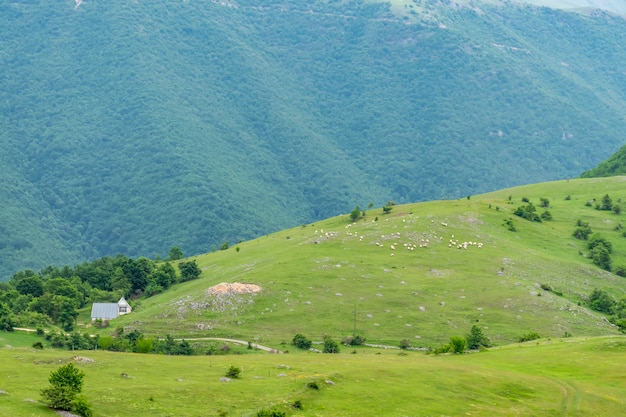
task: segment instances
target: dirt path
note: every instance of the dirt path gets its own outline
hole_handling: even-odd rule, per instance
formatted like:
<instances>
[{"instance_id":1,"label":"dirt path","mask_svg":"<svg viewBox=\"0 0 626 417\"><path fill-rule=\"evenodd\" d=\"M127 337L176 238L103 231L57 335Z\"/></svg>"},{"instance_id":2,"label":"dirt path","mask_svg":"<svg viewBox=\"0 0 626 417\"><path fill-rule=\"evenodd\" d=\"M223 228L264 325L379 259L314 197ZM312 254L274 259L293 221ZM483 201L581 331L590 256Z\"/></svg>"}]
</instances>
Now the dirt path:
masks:
<instances>
[{"instance_id":1,"label":"dirt path","mask_svg":"<svg viewBox=\"0 0 626 417\"><path fill-rule=\"evenodd\" d=\"M244 345L248 345L249 342L240 340L224 338L205 337L203 338L184 338L185 340L190 341L195 341L210 340L221 341L239 344ZM252 348L261 350L266 351L272 353L277 353L282 354L283 352L276 349L254 343L251 343ZM181 338L174 340L183 340Z\"/></svg>"}]
</instances>

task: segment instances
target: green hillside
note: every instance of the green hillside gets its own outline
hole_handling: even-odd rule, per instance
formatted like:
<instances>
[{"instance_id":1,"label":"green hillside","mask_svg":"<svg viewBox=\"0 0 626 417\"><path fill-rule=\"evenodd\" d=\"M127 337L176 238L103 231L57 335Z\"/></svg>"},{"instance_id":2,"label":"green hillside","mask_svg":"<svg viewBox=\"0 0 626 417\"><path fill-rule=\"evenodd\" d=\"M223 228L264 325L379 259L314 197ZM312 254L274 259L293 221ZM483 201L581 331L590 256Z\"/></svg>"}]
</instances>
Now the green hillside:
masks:
<instances>
[{"instance_id":1,"label":"green hillside","mask_svg":"<svg viewBox=\"0 0 626 417\"><path fill-rule=\"evenodd\" d=\"M411 352L404 356L383 349L360 350L358 354L323 355L311 353L291 353L287 355L265 355L176 357L102 352L81 352L77 355L67 352L18 348L0 348L3 377L0 381L0 413L16 417L55 416L54 412L37 402L40 389L46 387L49 374L74 356L77 367L86 373L83 392L92 404L94 417L153 416L256 416L259 410L275 407L291 416L398 416L461 415L484 416L617 416L623 413L626 393L623 378L626 367L624 360L625 341L623 337L556 339L549 342L522 344L470 355L432 356ZM230 382L219 381L233 363L242 369L241 378ZM319 389L306 388L314 382Z\"/></svg>"},{"instance_id":2,"label":"green hillside","mask_svg":"<svg viewBox=\"0 0 626 417\"><path fill-rule=\"evenodd\" d=\"M5 280L17 270L55 264L72 264L106 255L155 256L178 244L186 254L206 252L226 241L233 243L324 218L373 202L377 207L392 199L398 203L454 198L521 184L574 177L605 159L624 143L626 91L622 70L626 64L626 20L606 14L584 15L514 4L454 6L445 2L404 2L402 14L385 3L268 1L158 3L96 0L87 2L16 2L0 4L0 181L0 279Z\"/></svg>"},{"instance_id":3,"label":"green hillside","mask_svg":"<svg viewBox=\"0 0 626 417\"><path fill-rule=\"evenodd\" d=\"M626 241L622 224L626 214L597 209L591 203L609 195L616 207L626 196L626 183L623 177L552 182L513 188L463 199L394 206L388 215L380 209L367 210L365 217L352 224L348 214L287 230L194 258L203 271L200 279L175 286L161 294L143 300L132 314L116 320L113 327L136 329L148 335L186 337L226 337L257 342L278 348L299 332L318 342L325 334L340 340L356 332L372 343L397 346L405 338L414 347L432 348L448 341L450 336L467 334L473 324L479 325L495 344L507 344L532 331L546 337L618 334L617 328L606 320L605 316L589 309L588 299L594 289L604 290L617 301L626 294L626 279L616 274L626 262ZM612 245L610 273L596 265L588 244L601 236ZM523 198L537 206L537 215L548 209L553 220L538 222L528 221L512 213L525 204ZM257 284L262 290L257 292L218 294L211 289L221 283ZM592 233L586 241L573 236L579 222L587 223ZM541 199L549 199L549 208L540 208Z\"/></svg>"},{"instance_id":4,"label":"green hillside","mask_svg":"<svg viewBox=\"0 0 626 417\"><path fill-rule=\"evenodd\" d=\"M626 174L626 146L621 148L615 153L609 157L606 161L601 162L598 166L583 173L581 177L585 178L604 177L617 176Z\"/></svg>"}]
</instances>

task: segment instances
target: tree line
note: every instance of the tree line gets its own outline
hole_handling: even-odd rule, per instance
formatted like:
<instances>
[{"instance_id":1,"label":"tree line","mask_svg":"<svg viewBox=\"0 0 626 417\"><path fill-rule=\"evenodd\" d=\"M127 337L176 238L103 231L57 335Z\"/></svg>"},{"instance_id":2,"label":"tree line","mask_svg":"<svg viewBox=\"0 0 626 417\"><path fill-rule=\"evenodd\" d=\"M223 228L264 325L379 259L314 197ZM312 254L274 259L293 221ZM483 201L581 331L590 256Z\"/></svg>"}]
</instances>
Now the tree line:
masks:
<instances>
[{"instance_id":1,"label":"tree line","mask_svg":"<svg viewBox=\"0 0 626 417\"><path fill-rule=\"evenodd\" d=\"M188 281L200 277L201 271L195 260L179 261L176 269L169 260L159 262L143 257L134 259L121 254L114 257L104 257L72 267L66 266L62 267L48 266L37 273L31 270L20 271L13 275L8 282L0 283L0 329L10 331L14 327L44 328L53 325L61 327L65 331L73 331L78 315L78 310L94 302L116 302L122 297L128 297L131 303L140 298L152 296L165 290L175 283ZM174 249L170 253L178 260L178 254Z\"/></svg>"}]
</instances>

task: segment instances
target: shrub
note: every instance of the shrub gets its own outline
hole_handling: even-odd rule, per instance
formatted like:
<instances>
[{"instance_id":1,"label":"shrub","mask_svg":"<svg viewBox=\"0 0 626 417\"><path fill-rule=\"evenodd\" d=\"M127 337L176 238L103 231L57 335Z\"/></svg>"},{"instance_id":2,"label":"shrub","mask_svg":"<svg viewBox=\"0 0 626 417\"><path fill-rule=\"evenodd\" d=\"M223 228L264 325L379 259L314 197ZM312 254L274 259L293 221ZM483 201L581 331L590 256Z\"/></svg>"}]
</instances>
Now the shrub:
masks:
<instances>
[{"instance_id":1,"label":"shrub","mask_svg":"<svg viewBox=\"0 0 626 417\"><path fill-rule=\"evenodd\" d=\"M540 198L540 207L544 208L548 208L550 207L550 203L548 199L546 198Z\"/></svg>"},{"instance_id":2,"label":"shrub","mask_svg":"<svg viewBox=\"0 0 626 417\"><path fill-rule=\"evenodd\" d=\"M519 217L521 217L527 220L537 222L543 222L539 215L536 214L536 208L532 203L528 203L528 204L520 206L512 213Z\"/></svg>"},{"instance_id":3,"label":"shrub","mask_svg":"<svg viewBox=\"0 0 626 417\"><path fill-rule=\"evenodd\" d=\"M540 339L542 337L537 333L532 331L522 336L518 339L519 343Z\"/></svg>"},{"instance_id":4,"label":"shrub","mask_svg":"<svg viewBox=\"0 0 626 417\"><path fill-rule=\"evenodd\" d=\"M286 417L286 413L275 408L269 409L264 409L266 408L259 410L256 415L256 417Z\"/></svg>"},{"instance_id":5,"label":"shrub","mask_svg":"<svg viewBox=\"0 0 626 417\"><path fill-rule=\"evenodd\" d=\"M610 314L615 304L615 302L606 291L595 288L592 292L589 297L589 305L592 310L598 311L603 313Z\"/></svg>"},{"instance_id":6,"label":"shrub","mask_svg":"<svg viewBox=\"0 0 626 417\"><path fill-rule=\"evenodd\" d=\"M307 388L315 390L319 390L319 386L317 382L316 381L312 381L312 382L307 383Z\"/></svg>"},{"instance_id":7,"label":"shrub","mask_svg":"<svg viewBox=\"0 0 626 417\"><path fill-rule=\"evenodd\" d=\"M621 206L619 204L615 204L613 207L613 212L618 215L621 214Z\"/></svg>"},{"instance_id":8,"label":"shrub","mask_svg":"<svg viewBox=\"0 0 626 417\"><path fill-rule=\"evenodd\" d=\"M458 336L452 336L450 339L450 344L453 353L458 354L463 353L466 349L467 346L466 339L462 337Z\"/></svg>"},{"instance_id":9,"label":"shrub","mask_svg":"<svg viewBox=\"0 0 626 417\"><path fill-rule=\"evenodd\" d=\"M619 265L615 270L615 274L622 277L626 277L626 266L624 265Z\"/></svg>"},{"instance_id":10,"label":"shrub","mask_svg":"<svg viewBox=\"0 0 626 417\"><path fill-rule=\"evenodd\" d=\"M527 197L523 197L521 200L522 202L529 203L529 199Z\"/></svg>"},{"instance_id":11,"label":"shrub","mask_svg":"<svg viewBox=\"0 0 626 417\"><path fill-rule=\"evenodd\" d=\"M516 232L517 230L514 224L513 219L509 218L504 220L504 224L507 228L509 231Z\"/></svg>"},{"instance_id":12,"label":"shrub","mask_svg":"<svg viewBox=\"0 0 626 417\"><path fill-rule=\"evenodd\" d=\"M44 349L44 347L41 341L36 341L38 342L33 343L32 347L40 350Z\"/></svg>"},{"instance_id":13,"label":"shrub","mask_svg":"<svg viewBox=\"0 0 626 417\"><path fill-rule=\"evenodd\" d=\"M574 237L580 240L588 240L589 236L593 233L588 223L583 221L579 219L576 224L577 228L575 230L573 234Z\"/></svg>"},{"instance_id":14,"label":"shrub","mask_svg":"<svg viewBox=\"0 0 626 417\"><path fill-rule=\"evenodd\" d=\"M545 221L549 221L553 219L552 215L550 211L546 210L540 215L541 219Z\"/></svg>"},{"instance_id":15,"label":"shrub","mask_svg":"<svg viewBox=\"0 0 626 417\"><path fill-rule=\"evenodd\" d=\"M297 348L307 350L311 348L312 342L311 340L310 340L302 334L298 332L294 337L292 341L292 344L296 346Z\"/></svg>"},{"instance_id":16,"label":"shrub","mask_svg":"<svg viewBox=\"0 0 626 417\"><path fill-rule=\"evenodd\" d=\"M336 341L332 340L333 339L328 336L324 336L324 342L323 353L339 353L339 347Z\"/></svg>"},{"instance_id":17,"label":"shrub","mask_svg":"<svg viewBox=\"0 0 626 417\"><path fill-rule=\"evenodd\" d=\"M73 400L71 411L76 414L82 417L92 417L93 413L90 405L85 397L80 395Z\"/></svg>"},{"instance_id":18,"label":"shrub","mask_svg":"<svg viewBox=\"0 0 626 417\"><path fill-rule=\"evenodd\" d=\"M347 337L342 340L342 343L349 346L361 346L365 344L366 339L363 337L359 335L355 336L351 336Z\"/></svg>"},{"instance_id":19,"label":"shrub","mask_svg":"<svg viewBox=\"0 0 626 417\"><path fill-rule=\"evenodd\" d=\"M591 250L590 255L592 259L594 264L605 270L610 271L611 269L611 260L610 253L605 246L596 246Z\"/></svg>"},{"instance_id":20,"label":"shrub","mask_svg":"<svg viewBox=\"0 0 626 417\"><path fill-rule=\"evenodd\" d=\"M588 248L590 251L599 246L604 246L607 250L610 255L613 251L613 248L612 243L602 236L598 235L597 235L592 238L588 244Z\"/></svg>"},{"instance_id":21,"label":"shrub","mask_svg":"<svg viewBox=\"0 0 626 417\"><path fill-rule=\"evenodd\" d=\"M410 341L407 339L402 339L400 342L399 347L404 350L409 349L411 346Z\"/></svg>"},{"instance_id":22,"label":"shrub","mask_svg":"<svg viewBox=\"0 0 626 417\"><path fill-rule=\"evenodd\" d=\"M565 200L569 201L570 199L571 201L571 195L567 195L565 198Z\"/></svg>"},{"instance_id":23,"label":"shrub","mask_svg":"<svg viewBox=\"0 0 626 417\"><path fill-rule=\"evenodd\" d=\"M240 369L240 368L234 366L230 366L230 367L226 373L225 376L229 378L236 379L240 377L241 370Z\"/></svg>"}]
</instances>

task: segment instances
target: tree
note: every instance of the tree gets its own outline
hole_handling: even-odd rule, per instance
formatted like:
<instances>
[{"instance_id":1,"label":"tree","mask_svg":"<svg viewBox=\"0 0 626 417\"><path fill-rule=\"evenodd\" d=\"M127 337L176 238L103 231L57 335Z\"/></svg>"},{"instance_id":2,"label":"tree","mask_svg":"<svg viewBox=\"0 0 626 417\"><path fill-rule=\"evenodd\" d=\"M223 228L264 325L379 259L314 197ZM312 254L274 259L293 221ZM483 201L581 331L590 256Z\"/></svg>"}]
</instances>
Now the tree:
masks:
<instances>
[{"instance_id":1,"label":"tree","mask_svg":"<svg viewBox=\"0 0 626 417\"><path fill-rule=\"evenodd\" d=\"M230 366L228 370L225 375L226 377L236 379L240 377L241 369L235 366Z\"/></svg>"},{"instance_id":2,"label":"tree","mask_svg":"<svg viewBox=\"0 0 626 417\"><path fill-rule=\"evenodd\" d=\"M42 390L41 394L45 403L51 408L75 412L84 417L89 417L93 414L84 397L78 395L82 392L84 373L75 367L73 363L69 363L52 372L49 378L50 387Z\"/></svg>"},{"instance_id":3,"label":"tree","mask_svg":"<svg viewBox=\"0 0 626 417\"><path fill-rule=\"evenodd\" d=\"M482 347L488 347L490 344L489 339L483 335L482 330L479 326L473 325L469 333L466 337L467 347L470 350L474 350L479 349Z\"/></svg>"},{"instance_id":4,"label":"tree","mask_svg":"<svg viewBox=\"0 0 626 417\"><path fill-rule=\"evenodd\" d=\"M170 250L168 260L179 260L183 258L183 253L181 249L177 246L173 246Z\"/></svg>"},{"instance_id":5,"label":"tree","mask_svg":"<svg viewBox=\"0 0 626 417\"><path fill-rule=\"evenodd\" d=\"M359 206L358 205L351 211L350 216L350 218L353 222L357 220L361 215L361 210Z\"/></svg>"},{"instance_id":6,"label":"tree","mask_svg":"<svg viewBox=\"0 0 626 417\"><path fill-rule=\"evenodd\" d=\"M196 279L201 275L201 271L197 264L195 260L190 260L192 261L180 262L178 265L179 271L180 269L181 281L183 282L191 280Z\"/></svg>"},{"instance_id":7,"label":"tree","mask_svg":"<svg viewBox=\"0 0 626 417\"><path fill-rule=\"evenodd\" d=\"M13 314L7 305L3 303L0 303L0 330L9 331L13 331L14 323Z\"/></svg>"},{"instance_id":8,"label":"tree","mask_svg":"<svg viewBox=\"0 0 626 417\"><path fill-rule=\"evenodd\" d=\"M606 291L595 288L592 292L589 297L589 304L591 309L608 314L610 314L615 304L615 302Z\"/></svg>"},{"instance_id":9,"label":"tree","mask_svg":"<svg viewBox=\"0 0 626 417\"><path fill-rule=\"evenodd\" d=\"M26 295L31 295L37 297L41 296L44 292L44 288L43 281L37 276L30 276L19 280L15 285L16 290L21 294Z\"/></svg>"},{"instance_id":10,"label":"tree","mask_svg":"<svg viewBox=\"0 0 626 417\"><path fill-rule=\"evenodd\" d=\"M601 204L596 205L596 209L609 211L612 210L612 200L608 194L606 194L602 199Z\"/></svg>"}]
</instances>

